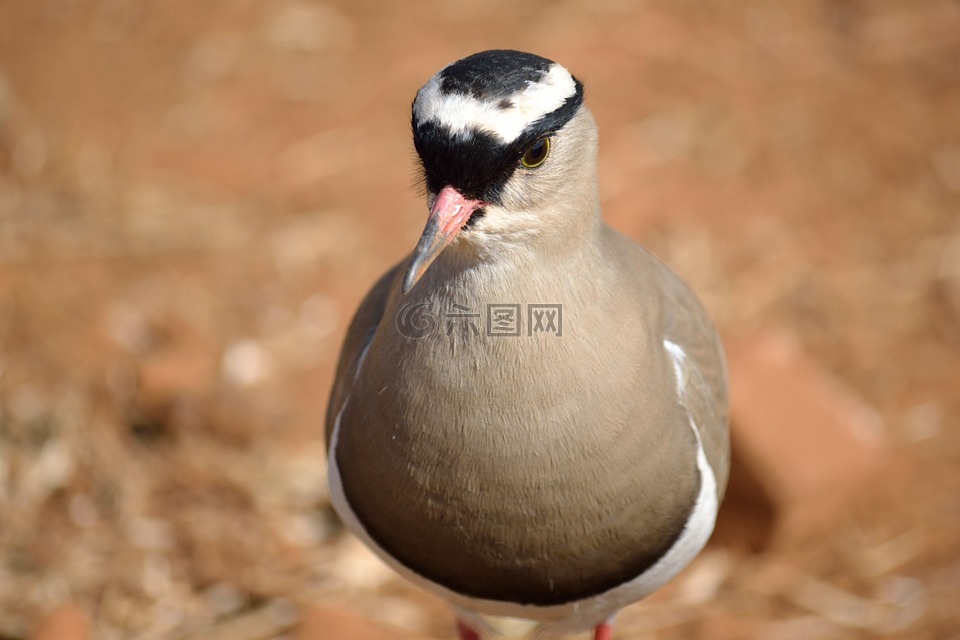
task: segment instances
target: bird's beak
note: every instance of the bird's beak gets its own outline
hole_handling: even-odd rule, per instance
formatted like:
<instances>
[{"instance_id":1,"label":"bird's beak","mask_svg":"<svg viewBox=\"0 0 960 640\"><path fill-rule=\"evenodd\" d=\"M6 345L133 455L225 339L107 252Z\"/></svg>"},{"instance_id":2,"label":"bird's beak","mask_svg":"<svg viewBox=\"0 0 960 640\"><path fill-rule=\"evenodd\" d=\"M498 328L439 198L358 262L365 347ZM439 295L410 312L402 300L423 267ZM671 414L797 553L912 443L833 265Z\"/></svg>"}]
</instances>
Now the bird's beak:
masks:
<instances>
[{"instance_id":1,"label":"bird's beak","mask_svg":"<svg viewBox=\"0 0 960 640\"><path fill-rule=\"evenodd\" d=\"M485 204L483 201L468 199L451 186L445 186L438 194L432 206L426 226L414 251L403 282L403 294L407 293L411 290L437 257L455 238L473 213Z\"/></svg>"}]
</instances>

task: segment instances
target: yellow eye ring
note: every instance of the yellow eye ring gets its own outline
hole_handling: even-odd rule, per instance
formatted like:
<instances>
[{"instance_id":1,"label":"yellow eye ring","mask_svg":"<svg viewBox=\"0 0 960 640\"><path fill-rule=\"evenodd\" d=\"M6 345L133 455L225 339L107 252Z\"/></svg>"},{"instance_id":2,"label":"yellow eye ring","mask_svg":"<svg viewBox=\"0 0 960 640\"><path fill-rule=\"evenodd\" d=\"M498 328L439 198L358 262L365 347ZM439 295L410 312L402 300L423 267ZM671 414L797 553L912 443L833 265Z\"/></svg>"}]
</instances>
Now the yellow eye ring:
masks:
<instances>
[{"instance_id":1,"label":"yellow eye ring","mask_svg":"<svg viewBox=\"0 0 960 640\"><path fill-rule=\"evenodd\" d=\"M524 154L521 159L521 165L526 168L533 169L541 166L547 160L551 146L551 140L548 136L540 139L531 147Z\"/></svg>"}]
</instances>

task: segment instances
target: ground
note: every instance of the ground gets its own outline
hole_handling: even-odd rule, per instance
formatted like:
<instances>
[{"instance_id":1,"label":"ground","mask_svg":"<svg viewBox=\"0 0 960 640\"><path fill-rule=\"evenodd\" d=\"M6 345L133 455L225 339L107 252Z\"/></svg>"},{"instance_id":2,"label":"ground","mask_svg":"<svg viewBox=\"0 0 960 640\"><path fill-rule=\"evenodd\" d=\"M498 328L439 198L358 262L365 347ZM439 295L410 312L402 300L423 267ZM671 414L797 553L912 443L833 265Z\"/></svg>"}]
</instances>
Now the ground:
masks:
<instances>
[{"instance_id":1,"label":"ground","mask_svg":"<svg viewBox=\"0 0 960 640\"><path fill-rule=\"evenodd\" d=\"M444 607L394 578L341 530L326 500L322 416L340 341L355 305L379 274L414 246L426 213L415 182L408 109L415 90L443 64L477 50L499 46L533 51L561 62L586 83L586 100L600 124L602 197L606 221L662 255L699 292L730 345L734 375L761 385L734 409L735 432L748 443L750 416L773 415L766 433L805 433L794 410L753 411L781 385L757 369L769 344L787 343L784 385L852 404L884 451L872 472L829 518L784 518L792 498L774 494L752 502L744 485L771 486L761 463L731 496L729 523L701 559L663 593L621 615L620 638L960 638L960 430L960 5L948 0L868 2L862 0L517 2L406 3L218 0L145 3L128 0L0 2L0 638L328 638L450 638L453 624Z\"/></svg>"}]
</instances>

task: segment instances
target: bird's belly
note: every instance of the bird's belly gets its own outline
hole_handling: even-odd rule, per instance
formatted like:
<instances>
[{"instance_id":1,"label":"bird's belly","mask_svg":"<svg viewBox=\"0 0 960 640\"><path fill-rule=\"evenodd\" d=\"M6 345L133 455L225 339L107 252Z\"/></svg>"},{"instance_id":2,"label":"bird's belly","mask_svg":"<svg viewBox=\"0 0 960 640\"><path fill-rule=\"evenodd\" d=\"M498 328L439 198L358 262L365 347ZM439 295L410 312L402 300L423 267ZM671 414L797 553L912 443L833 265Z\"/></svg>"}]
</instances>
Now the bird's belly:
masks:
<instances>
[{"instance_id":1,"label":"bird's belly","mask_svg":"<svg viewBox=\"0 0 960 640\"><path fill-rule=\"evenodd\" d=\"M594 596L630 581L655 564L681 536L699 486L695 459L666 460L660 452L625 442L611 429L609 438L594 424L571 429L568 424L533 423L529 415L504 415L481 411L446 424L424 420L383 425L358 404L347 405L341 415L346 428L340 428L333 452L338 461L344 497L361 527L380 549L405 568L456 593L477 599L547 607ZM658 492L644 483L671 465L691 468L669 491ZM565 420L579 417L562 411Z\"/></svg>"}]
</instances>

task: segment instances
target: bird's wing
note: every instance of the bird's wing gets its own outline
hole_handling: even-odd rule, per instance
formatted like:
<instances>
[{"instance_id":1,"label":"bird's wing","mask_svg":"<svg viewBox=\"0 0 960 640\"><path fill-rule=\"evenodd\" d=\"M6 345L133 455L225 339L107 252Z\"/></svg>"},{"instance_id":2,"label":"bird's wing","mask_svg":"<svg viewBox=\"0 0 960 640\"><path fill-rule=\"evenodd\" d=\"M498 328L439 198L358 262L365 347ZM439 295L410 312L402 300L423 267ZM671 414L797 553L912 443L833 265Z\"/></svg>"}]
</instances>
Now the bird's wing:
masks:
<instances>
[{"instance_id":1,"label":"bird's wing","mask_svg":"<svg viewBox=\"0 0 960 640\"><path fill-rule=\"evenodd\" d=\"M327 407L325 429L325 438L328 452L335 419L349 393L349 389L354 377L361 354L372 338L381 320L386 306L389 293L397 277L401 264L397 264L383 275L373 286L360 305L348 329L339 358L335 377Z\"/></svg>"},{"instance_id":2,"label":"bird's wing","mask_svg":"<svg viewBox=\"0 0 960 640\"><path fill-rule=\"evenodd\" d=\"M700 433L706 456L716 476L719 498L725 490L729 469L728 400L726 363L720 339L709 316L691 289L671 270L663 264L661 271L664 308L666 313L665 346L670 351L683 387L681 401Z\"/></svg>"}]
</instances>

